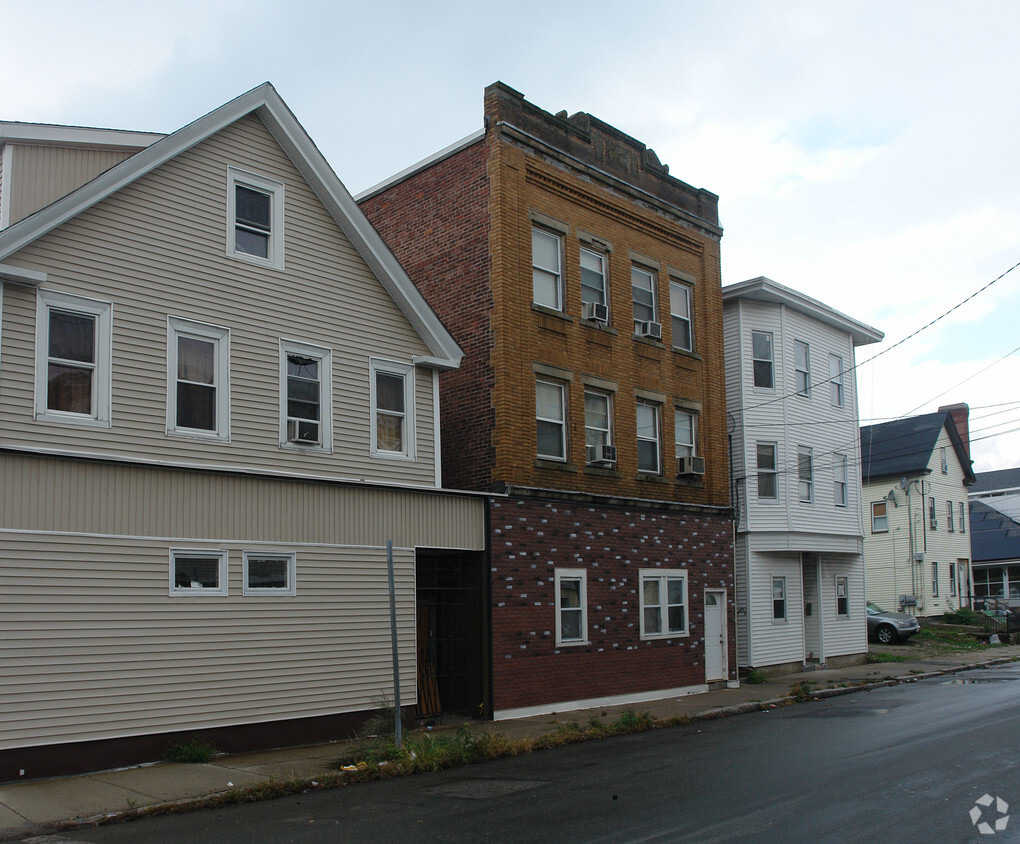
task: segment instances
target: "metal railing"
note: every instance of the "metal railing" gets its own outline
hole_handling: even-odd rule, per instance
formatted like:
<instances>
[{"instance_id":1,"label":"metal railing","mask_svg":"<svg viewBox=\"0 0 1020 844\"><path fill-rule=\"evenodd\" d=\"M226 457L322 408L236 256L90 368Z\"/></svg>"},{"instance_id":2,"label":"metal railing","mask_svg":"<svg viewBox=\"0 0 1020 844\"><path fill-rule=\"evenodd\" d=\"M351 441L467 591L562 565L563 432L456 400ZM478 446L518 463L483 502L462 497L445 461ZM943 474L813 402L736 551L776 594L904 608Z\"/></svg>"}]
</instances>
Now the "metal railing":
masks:
<instances>
[{"instance_id":1,"label":"metal railing","mask_svg":"<svg viewBox=\"0 0 1020 844\"><path fill-rule=\"evenodd\" d=\"M1012 641L1016 641L1011 637L1020 636L1020 599L1014 598L1009 599L999 596L969 596L969 606L981 616L982 623L987 631L1002 634L1010 635Z\"/></svg>"}]
</instances>

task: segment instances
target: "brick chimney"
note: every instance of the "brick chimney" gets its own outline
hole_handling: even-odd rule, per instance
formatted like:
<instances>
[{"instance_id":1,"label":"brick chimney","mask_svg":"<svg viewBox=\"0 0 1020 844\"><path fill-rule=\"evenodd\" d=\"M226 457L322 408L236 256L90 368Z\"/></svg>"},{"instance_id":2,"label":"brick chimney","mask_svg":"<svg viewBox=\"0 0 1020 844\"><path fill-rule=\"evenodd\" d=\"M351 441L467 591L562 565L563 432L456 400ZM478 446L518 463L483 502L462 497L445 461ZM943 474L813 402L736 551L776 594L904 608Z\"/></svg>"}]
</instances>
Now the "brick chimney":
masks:
<instances>
[{"instance_id":1,"label":"brick chimney","mask_svg":"<svg viewBox=\"0 0 1020 844\"><path fill-rule=\"evenodd\" d=\"M965 403L959 403L940 407L938 412L948 412L954 423L958 433L962 441L966 457L970 460L969 419L969 406Z\"/></svg>"}]
</instances>

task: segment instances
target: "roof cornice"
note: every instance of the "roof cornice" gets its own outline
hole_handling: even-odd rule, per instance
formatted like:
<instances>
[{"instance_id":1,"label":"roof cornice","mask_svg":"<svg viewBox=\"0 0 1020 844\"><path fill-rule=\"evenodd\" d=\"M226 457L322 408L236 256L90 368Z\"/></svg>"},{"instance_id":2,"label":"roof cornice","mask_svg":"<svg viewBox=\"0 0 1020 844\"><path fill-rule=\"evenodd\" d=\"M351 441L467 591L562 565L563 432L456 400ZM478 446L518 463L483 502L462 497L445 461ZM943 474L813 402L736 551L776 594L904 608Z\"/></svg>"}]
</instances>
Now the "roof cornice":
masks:
<instances>
[{"instance_id":1,"label":"roof cornice","mask_svg":"<svg viewBox=\"0 0 1020 844\"><path fill-rule=\"evenodd\" d=\"M114 150L138 150L149 146L167 136L162 133L156 133L86 127L0 121L0 144L13 143L32 145L51 145Z\"/></svg>"}]
</instances>

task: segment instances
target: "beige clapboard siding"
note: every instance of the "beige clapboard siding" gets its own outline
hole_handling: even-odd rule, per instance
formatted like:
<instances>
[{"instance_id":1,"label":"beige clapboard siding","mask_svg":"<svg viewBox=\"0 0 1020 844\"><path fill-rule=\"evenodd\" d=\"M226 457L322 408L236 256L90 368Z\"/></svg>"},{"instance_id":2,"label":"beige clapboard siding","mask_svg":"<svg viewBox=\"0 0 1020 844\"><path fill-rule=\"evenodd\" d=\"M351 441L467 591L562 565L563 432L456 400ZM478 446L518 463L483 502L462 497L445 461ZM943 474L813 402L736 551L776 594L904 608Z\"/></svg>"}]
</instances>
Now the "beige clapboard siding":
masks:
<instances>
[{"instance_id":1,"label":"beige clapboard siding","mask_svg":"<svg viewBox=\"0 0 1020 844\"><path fill-rule=\"evenodd\" d=\"M750 665L761 666L802 660L804 655L804 643L802 577L800 554L760 554L752 550L751 555L749 585L751 593L749 610L750 620ZM787 621L777 621L772 618L772 576L786 576Z\"/></svg>"},{"instance_id":2,"label":"beige clapboard siding","mask_svg":"<svg viewBox=\"0 0 1020 844\"><path fill-rule=\"evenodd\" d=\"M4 719L0 719L0 748L246 723L371 708L392 683L384 548L298 547L296 597L242 596L241 591L241 553L251 543L218 544L229 552L229 596L208 598L168 596L169 547L163 542L2 532L0 554L4 560L31 560L34 565L0 567L6 633L0 643L0 686L3 690ZM395 554L403 699L414 701L414 595L413 551L398 548ZM105 573L124 569L122 578L109 579ZM204 540L184 547L210 547Z\"/></svg>"},{"instance_id":3,"label":"beige clapboard siding","mask_svg":"<svg viewBox=\"0 0 1020 844\"><path fill-rule=\"evenodd\" d=\"M825 654L826 659L835 656L868 652L867 627L865 608L865 590L863 558L860 554L850 558L822 555L821 560L821 599ZM848 580L849 616L839 616L837 612L836 577L845 576Z\"/></svg>"},{"instance_id":4,"label":"beige clapboard siding","mask_svg":"<svg viewBox=\"0 0 1020 844\"><path fill-rule=\"evenodd\" d=\"M431 370L416 370L416 461L398 461L370 457L368 360L374 356L408 362L427 348L257 118L246 118L125 188L28 247L10 260L49 273L48 287L114 303L113 424L110 430L32 421L32 401L35 293L10 287L4 310L0 423L3 441L161 459L190 463L261 468L429 485L435 483ZM165 436L167 315L213 323L231 329L231 442L223 443ZM279 339L283 337L333 349L334 454L279 448ZM257 266L225 256L227 165L234 165L285 184L286 269L282 271Z\"/></svg>"},{"instance_id":5,"label":"beige clapboard siding","mask_svg":"<svg viewBox=\"0 0 1020 844\"><path fill-rule=\"evenodd\" d=\"M380 546L390 539L396 546L484 549L483 501L479 498L438 493L180 470L8 454L0 456L0 528L7 529L106 535L290 543L313 543ZM17 557L3 560L5 569L17 569Z\"/></svg>"},{"instance_id":6,"label":"beige clapboard siding","mask_svg":"<svg viewBox=\"0 0 1020 844\"><path fill-rule=\"evenodd\" d=\"M100 150L20 144L12 144L11 169L8 185L10 191L10 224L15 223L86 183L129 156L130 152L114 150Z\"/></svg>"}]
</instances>

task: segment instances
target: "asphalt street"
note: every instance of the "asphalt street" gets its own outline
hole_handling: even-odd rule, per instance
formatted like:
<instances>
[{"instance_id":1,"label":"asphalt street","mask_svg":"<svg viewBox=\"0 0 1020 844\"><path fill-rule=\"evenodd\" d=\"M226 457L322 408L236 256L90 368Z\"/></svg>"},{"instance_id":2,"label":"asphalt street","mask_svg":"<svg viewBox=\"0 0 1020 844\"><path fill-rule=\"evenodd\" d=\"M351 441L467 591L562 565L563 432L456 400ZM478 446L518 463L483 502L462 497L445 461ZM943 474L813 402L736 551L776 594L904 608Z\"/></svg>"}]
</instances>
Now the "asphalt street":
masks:
<instances>
[{"instance_id":1,"label":"asphalt street","mask_svg":"<svg viewBox=\"0 0 1020 844\"><path fill-rule=\"evenodd\" d=\"M1016 763L1020 741L1020 665L1011 664L747 715L572 746L460 769L310 793L279 800L77 830L46 840L65 842L143 842L147 844L376 841L455 842L567 842L862 841L893 842L1020 841L1020 816L992 834L981 834L979 824L1001 822L1015 809L1020 814L1020 776ZM992 805L976 802L988 794Z\"/></svg>"}]
</instances>

